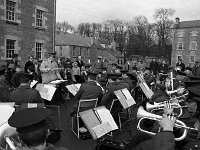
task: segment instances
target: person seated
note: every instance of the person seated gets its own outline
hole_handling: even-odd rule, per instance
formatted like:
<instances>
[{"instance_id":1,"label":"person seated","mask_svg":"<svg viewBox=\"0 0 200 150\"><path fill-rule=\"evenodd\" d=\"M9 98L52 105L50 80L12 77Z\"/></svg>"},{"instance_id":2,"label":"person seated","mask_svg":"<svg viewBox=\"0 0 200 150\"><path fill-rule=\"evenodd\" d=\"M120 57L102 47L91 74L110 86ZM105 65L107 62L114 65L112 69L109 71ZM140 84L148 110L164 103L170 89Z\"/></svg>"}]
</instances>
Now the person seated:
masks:
<instances>
[{"instance_id":1,"label":"person seated","mask_svg":"<svg viewBox=\"0 0 200 150\"><path fill-rule=\"evenodd\" d=\"M13 75L11 79L11 83L13 87L17 88L20 84L19 82L21 70L21 66L17 65L16 66L15 72L16 71Z\"/></svg>"},{"instance_id":2,"label":"person seated","mask_svg":"<svg viewBox=\"0 0 200 150\"><path fill-rule=\"evenodd\" d=\"M20 76L20 83L19 87L15 90L11 92L11 97L10 95L11 101L16 103L16 105L21 105L23 103L41 103L45 102L43 101L39 92L40 91L38 91L34 89L30 88L30 86L32 79L32 75L22 72Z\"/></svg>"},{"instance_id":3,"label":"person seated","mask_svg":"<svg viewBox=\"0 0 200 150\"><path fill-rule=\"evenodd\" d=\"M93 72L87 72L88 80L87 82L82 84L80 88L76 94L74 98L75 105L73 107L70 114L71 114L72 117L76 112L78 107L79 100L85 100L94 99L98 99L97 103L99 104L102 98L103 94L103 92L100 86L97 85L96 80L97 73ZM83 111L91 108L85 107L80 110ZM80 122L80 126L83 126L83 122L82 125Z\"/></svg>"},{"instance_id":4,"label":"person seated","mask_svg":"<svg viewBox=\"0 0 200 150\"><path fill-rule=\"evenodd\" d=\"M53 145L48 143L47 144L47 140L49 133L47 122L47 119L52 115L52 111L48 109L44 108L28 108L21 110L14 113L12 115L9 119L8 122L8 124L12 127L16 128L20 141L22 141L23 145L19 148L22 150L51 150L49 149L53 150L55 149Z\"/></svg>"},{"instance_id":5,"label":"person seated","mask_svg":"<svg viewBox=\"0 0 200 150\"><path fill-rule=\"evenodd\" d=\"M3 65L1 66L0 67L0 92L1 90L0 95L0 102L10 102L10 93L12 90L11 88L6 81L5 72L6 68L7 67Z\"/></svg>"},{"instance_id":6,"label":"person seated","mask_svg":"<svg viewBox=\"0 0 200 150\"><path fill-rule=\"evenodd\" d=\"M122 74L122 78L121 82L123 82L123 81L129 85L129 91L133 89L133 82L128 75L129 70L120 70Z\"/></svg>"},{"instance_id":7,"label":"person seated","mask_svg":"<svg viewBox=\"0 0 200 150\"><path fill-rule=\"evenodd\" d=\"M33 80L38 80L37 73L35 72L35 68L33 66L29 66L27 69L28 74L29 74L33 76Z\"/></svg>"}]
</instances>

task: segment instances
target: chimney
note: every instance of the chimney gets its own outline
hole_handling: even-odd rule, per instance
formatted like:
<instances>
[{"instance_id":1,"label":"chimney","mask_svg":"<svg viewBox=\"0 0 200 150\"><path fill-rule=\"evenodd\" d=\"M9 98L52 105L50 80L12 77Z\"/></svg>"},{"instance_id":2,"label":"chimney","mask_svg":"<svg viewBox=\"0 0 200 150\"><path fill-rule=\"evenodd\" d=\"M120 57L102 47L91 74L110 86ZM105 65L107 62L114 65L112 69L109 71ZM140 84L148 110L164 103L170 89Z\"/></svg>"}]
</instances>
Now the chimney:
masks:
<instances>
[{"instance_id":1,"label":"chimney","mask_svg":"<svg viewBox=\"0 0 200 150\"><path fill-rule=\"evenodd\" d=\"M179 28L180 20L178 17L176 19L175 17L175 22L176 28Z\"/></svg>"}]
</instances>

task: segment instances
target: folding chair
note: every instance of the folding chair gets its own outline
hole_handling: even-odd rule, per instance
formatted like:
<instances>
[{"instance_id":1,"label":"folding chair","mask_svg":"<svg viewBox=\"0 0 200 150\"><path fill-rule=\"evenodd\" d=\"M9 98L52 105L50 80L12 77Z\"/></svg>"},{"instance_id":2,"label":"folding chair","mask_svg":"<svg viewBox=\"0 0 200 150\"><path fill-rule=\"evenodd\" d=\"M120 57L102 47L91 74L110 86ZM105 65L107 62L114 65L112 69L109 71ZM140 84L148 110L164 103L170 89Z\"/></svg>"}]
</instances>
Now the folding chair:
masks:
<instances>
[{"instance_id":1,"label":"folding chair","mask_svg":"<svg viewBox=\"0 0 200 150\"><path fill-rule=\"evenodd\" d=\"M80 100L78 104L78 107L76 112L72 117L72 126L71 130L78 138L79 140L80 136L80 123L79 125L80 121L80 117L79 113L86 110L93 108L94 108L98 105L97 104L98 99L90 99L86 100Z\"/></svg>"}]
</instances>

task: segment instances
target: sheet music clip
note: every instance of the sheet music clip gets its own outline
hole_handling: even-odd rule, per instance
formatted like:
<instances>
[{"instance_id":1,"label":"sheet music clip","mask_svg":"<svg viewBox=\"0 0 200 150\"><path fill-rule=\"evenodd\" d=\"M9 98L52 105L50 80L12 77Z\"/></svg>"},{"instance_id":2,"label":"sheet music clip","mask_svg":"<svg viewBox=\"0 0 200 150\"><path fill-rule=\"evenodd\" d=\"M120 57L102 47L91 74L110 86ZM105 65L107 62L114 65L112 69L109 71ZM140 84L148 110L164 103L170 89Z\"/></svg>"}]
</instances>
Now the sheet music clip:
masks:
<instances>
[{"instance_id":1,"label":"sheet music clip","mask_svg":"<svg viewBox=\"0 0 200 150\"><path fill-rule=\"evenodd\" d=\"M135 104L136 104L135 100L134 99L131 95L127 88L123 89L122 89L115 91L114 92L116 96L120 102L124 109L126 109L130 107Z\"/></svg>"}]
</instances>

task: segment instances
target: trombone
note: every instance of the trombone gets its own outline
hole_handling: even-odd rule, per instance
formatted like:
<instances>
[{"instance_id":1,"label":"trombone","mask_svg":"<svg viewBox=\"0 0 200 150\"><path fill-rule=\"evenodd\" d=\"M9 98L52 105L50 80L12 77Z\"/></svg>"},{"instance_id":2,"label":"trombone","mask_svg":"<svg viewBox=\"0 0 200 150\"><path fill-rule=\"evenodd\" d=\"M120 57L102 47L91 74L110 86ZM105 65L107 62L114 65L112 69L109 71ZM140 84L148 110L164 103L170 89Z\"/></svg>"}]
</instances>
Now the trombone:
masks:
<instances>
[{"instance_id":1,"label":"trombone","mask_svg":"<svg viewBox=\"0 0 200 150\"><path fill-rule=\"evenodd\" d=\"M143 106L141 106L138 108L137 117L139 119L137 127L137 129L141 131L142 132L146 133L150 135L155 135L156 133L148 131L145 130L140 127L140 124L143 119L148 119L152 120L159 121L162 119L162 116L150 113L144 110ZM187 127L184 122L180 121L181 120L176 120L175 126L174 127L178 128L182 128L184 129L183 133L180 137L176 138L175 137L175 141L180 141L184 139L187 135L188 130L190 130L199 131L195 128Z\"/></svg>"}]
</instances>

